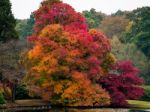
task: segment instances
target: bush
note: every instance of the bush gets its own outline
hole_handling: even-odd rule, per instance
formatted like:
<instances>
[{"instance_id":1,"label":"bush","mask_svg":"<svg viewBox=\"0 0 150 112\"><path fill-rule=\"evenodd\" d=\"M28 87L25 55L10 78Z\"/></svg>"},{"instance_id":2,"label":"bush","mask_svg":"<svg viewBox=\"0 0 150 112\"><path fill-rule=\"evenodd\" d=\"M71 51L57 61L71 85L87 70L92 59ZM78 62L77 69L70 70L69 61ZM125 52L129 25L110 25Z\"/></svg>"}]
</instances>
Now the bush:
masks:
<instances>
[{"instance_id":1,"label":"bush","mask_svg":"<svg viewBox=\"0 0 150 112\"><path fill-rule=\"evenodd\" d=\"M0 104L5 104L6 102L4 97L1 91L0 94Z\"/></svg>"},{"instance_id":2,"label":"bush","mask_svg":"<svg viewBox=\"0 0 150 112\"><path fill-rule=\"evenodd\" d=\"M109 91L110 95L112 99L112 106L115 107L124 107L128 106L128 104L127 100L136 100L143 96L144 92L143 88L140 86L143 84L143 80L138 77L138 73L139 73L138 69L134 67L130 61L120 61L112 67L112 73L108 74L104 79L99 81L100 85L108 91Z\"/></svg>"},{"instance_id":3,"label":"bush","mask_svg":"<svg viewBox=\"0 0 150 112\"><path fill-rule=\"evenodd\" d=\"M150 86L144 86L144 89L145 93L143 97L140 99L146 101L150 101Z\"/></svg>"},{"instance_id":4,"label":"bush","mask_svg":"<svg viewBox=\"0 0 150 112\"><path fill-rule=\"evenodd\" d=\"M16 99L30 99L31 98L28 94L28 89L27 91L24 85L19 85L16 89Z\"/></svg>"}]
</instances>

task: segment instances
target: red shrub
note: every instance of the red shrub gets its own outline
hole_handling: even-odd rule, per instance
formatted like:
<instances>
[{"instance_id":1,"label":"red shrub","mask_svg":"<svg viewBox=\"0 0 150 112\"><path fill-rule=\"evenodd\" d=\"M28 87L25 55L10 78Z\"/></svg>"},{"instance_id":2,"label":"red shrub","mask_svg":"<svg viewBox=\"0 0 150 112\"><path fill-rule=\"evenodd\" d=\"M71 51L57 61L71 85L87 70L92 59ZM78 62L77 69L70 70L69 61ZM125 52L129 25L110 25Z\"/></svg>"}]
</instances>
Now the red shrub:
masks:
<instances>
[{"instance_id":1,"label":"red shrub","mask_svg":"<svg viewBox=\"0 0 150 112\"><path fill-rule=\"evenodd\" d=\"M112 67L112 69L111 73L107 74L109 75L103 79L99 81L107 91L109 91L110 94L112 99L112 106L116 107L121 106L127 106L127 101L125 101L129 99L133 100L138 99L143 95L144 91L140 86L143 84L143 80L138 77L139 70L133 66L131 62L129 61L120 61Z\"/></svg>"}]
</instances>

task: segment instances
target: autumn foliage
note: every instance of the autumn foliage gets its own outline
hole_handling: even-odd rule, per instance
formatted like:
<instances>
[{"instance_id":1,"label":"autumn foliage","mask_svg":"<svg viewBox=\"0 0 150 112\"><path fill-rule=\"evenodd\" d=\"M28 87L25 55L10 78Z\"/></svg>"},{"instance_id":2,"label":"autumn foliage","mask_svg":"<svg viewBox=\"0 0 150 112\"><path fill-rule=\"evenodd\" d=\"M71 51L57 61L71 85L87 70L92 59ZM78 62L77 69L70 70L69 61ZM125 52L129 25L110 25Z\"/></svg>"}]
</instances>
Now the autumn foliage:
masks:
<instances>
[{"instance_id":1,"label":"autumn foliage","mask_svg":"<svg viewBox=\"0 0 150 112\"><path fill-rule=\"evenodd\" d=\"M50 0L42 2L41 6L35 13L35 30L32 36L28 37L29 41L33 42L34 46L31 50L26 53L26 58L24 59L26 70L27 68L27 74L25 78L25 82L31 94L39 96L46 100L50 101L52 105L75 106L106 106L110 105L113 100L111 97L112 96L108 88L104 86L103 81L109 84L109 83L113 84L113 82L105 81L104 78L108 79L110 68L117 62L114 56L111 52L111 47L109 42L106 36L99 32L94 29L88 29L88 28L85 22L85 18L79 13L78 13L70 6L57 0L49 1ZM140 94L136 97L138 97L142 94ZM139 84L143 83L138 83Z\"/></svg>"},{"instance_id":2,"label":"autumn foliage","mask_svg":"<svg viewBox=\"0 0 150 112\"><path fill-rule=\"evenodd\" d=\"M116 107L127 106L127 99L134 100L138 99L144 94L144 90L139 86L143 84L143 80L142 80L138 77L139 71L139 70L132 65L131 61L118 61L117 63L113 65L111 73L110 73L104 78L98 81L102 84L103 88L105 88L110 93L112 100L112 106Z\"/></svg>"},{"instance_id":3,"label":"autumn foliage","mask_svg":"<svg viewBox=\"0 0 150 112\"><path fill-rule=\"evenodd\" d=\"M35 33L40 33L40 32L46 25L53 24L60 24L64 26L71 24L76 24L77 26L77 24L81 26L83 25L86 29L85 25L86 26L85 18L79 13L74 10L71 6L58 0L54 0L50 1L51 0L47 1L49 0L45 1L41 3L41 7L36 11L35 12Z\"/></svg>"},{"instance_id":4,"label":"autumn foliage","mask_svg":"<svg viewBox=\"0 0 150 112\"><path fill-rule=\"evenodd\" d=\"M28 82L30 86L34 85L38 86L40 94L43 98L47 100L51 100L51 103L64 105L71 106L100 106L109 105L110 101L110 98L107 92L98 85L93 83L90 79L95 80L99 79L105 75L102 65L103 61L103 54L107 54L110 49L107 39L102 35L95 36L95 38L102 38L103 40L102 42L101 39L94 40L91 34L85 31L78 30L78 32L70 32L66 30L61 25L57 24L53 24L45 27L41 32L39 36L36 40L33 49L28 52L28 58L32 66L29 69ZM102 43L105 46L101 46ZM99 50L104 49L106 50Z\"/></svg>"}]
</instances>

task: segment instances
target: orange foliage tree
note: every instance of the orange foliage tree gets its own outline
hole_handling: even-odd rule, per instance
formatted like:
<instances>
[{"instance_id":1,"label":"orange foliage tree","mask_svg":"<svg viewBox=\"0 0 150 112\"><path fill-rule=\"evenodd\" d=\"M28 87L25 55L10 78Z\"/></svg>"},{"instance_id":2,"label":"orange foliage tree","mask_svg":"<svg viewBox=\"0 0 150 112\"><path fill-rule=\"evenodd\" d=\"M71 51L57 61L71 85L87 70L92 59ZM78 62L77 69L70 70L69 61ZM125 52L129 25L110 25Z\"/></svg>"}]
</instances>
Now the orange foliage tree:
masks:
<instances>
[{"instance_id":1,"label":"orange foliage tree","mask_svg":"<svg viewBox=\"0 0 150 112\"><path fill-rule=\"evenodd\" d=\"M88 29L85 23L85 18L79 13L75 12L72 7L57 0L52 1L43 1L41 6L35 13L36 22L35 23L35 31L31 37L28 39L34 43L34 47L26 53L24 60L27 73L25 77L25 82L31 94L39 96L55 105L72 106L105 106L110 105L111 99L108 93L98 84L96 82L107 74L110 66L115 62L114 56L110 53L111 49L110 44L108 40L103 34L99 32L94 29Z\"/></svg>"}]
</instances>

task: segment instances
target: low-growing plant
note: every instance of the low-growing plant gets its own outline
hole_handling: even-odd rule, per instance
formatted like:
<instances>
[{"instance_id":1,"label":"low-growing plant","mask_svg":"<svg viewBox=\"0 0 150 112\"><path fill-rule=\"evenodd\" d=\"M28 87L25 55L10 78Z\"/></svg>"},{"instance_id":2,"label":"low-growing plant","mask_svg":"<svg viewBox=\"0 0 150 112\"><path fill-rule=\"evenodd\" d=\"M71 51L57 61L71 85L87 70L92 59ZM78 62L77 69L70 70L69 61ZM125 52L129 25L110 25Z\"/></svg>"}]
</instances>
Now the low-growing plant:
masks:
<instances>
[{"instance_id":1,"label":"low-growing plant","mask_svg":"<svg viewBox=\"0 0 150 112\"><path fill-rule=\"evenodd\" d=\"M5 98L4 97L2 92L0 92L0 104L5 104L6 102Z\"/></svg>"}]
</instances>

